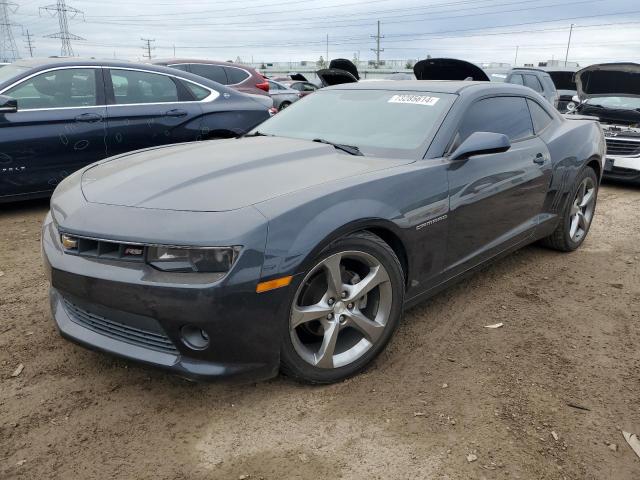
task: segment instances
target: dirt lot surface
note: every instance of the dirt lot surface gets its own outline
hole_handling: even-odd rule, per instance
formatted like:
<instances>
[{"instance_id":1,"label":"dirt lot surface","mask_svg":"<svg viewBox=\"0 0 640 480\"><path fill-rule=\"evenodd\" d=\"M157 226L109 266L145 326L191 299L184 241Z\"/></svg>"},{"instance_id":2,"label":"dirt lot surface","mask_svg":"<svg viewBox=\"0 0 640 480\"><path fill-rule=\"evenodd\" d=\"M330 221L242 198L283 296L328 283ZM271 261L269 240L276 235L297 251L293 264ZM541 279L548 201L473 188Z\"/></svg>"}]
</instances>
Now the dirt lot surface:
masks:
<instances>
[{"instance_id":1,"label":"dirt lot surface","mask_svg":"<svg viewBox=\"0 0 640 480\"><path fill-rule=\"evenodd\" d=\"M86 350L60 339L49 316L46 283L40 266L39 229L47 208L46 201L0 208L0 478L51 479L335 479L640 479L640 461L622 438L621 430L640 432L640 188L606 184L601 192L598 210L589 238L581 250L565 255L532 245L407 313L395 339L371 369L356 378L328 387L301 386L283 378L252 385L193 384L154 370ZM484 325L504 322L500 329L484 329ZM10 376L20 363L25 369L16 377Z\"/></svg>"}]
</instances>

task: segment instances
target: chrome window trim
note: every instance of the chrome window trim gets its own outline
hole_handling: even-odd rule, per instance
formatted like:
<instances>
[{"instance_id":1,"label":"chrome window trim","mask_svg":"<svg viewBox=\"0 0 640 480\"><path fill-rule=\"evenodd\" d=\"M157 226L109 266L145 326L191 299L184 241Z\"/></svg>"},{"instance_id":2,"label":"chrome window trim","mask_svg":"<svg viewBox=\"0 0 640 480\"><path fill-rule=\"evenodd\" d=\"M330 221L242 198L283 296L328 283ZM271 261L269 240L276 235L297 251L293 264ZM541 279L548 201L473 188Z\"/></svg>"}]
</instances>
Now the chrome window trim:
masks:
<instances>
[{"instance_id":1,"label":"chrome window trim","mask_svg":"<svg viewBox=\"0 0 640 480\"><path fill-rule=\"evenodd\" d=\"M192 65L190 64L199 65L218 66L222 68L233 68L241 70L249 76L240 82L232 84L226 84L226 86L236 86L241 84L253 76L247 69L233 65L224 65L208 63L200 62L183 62L181 63L175 63L167 64L168 68L177 65ZM192 72L187 72L190 73ZM198 74L193 74L196 75Z\"/></svg>"},{"instance_id":2,"label":"chrome window trim","mask_svg":"<svg viewBox=\"0 0 640 480\"><path fill-rule=\"evenodd\" d=\"M192 80L188 79L169 73L152 71L140 68L120 67L115 67L96 65L77 65L72 66L59 66L37 71L21 79L16 81L3 89L0 93L2 95L9 90L18 85L38 75L53 71L71 69L92 69L96 70L100 69L137 71L141 72L168 76L182 81L191 83L207 90L211 93L202 100L192 100L173 102L157 102L126 104L114 104L110 105L105 103L98 104L91 106L57 107L48 108L20 109L16 113L24 112L39 111L65 110L74 109L93 109L107 107L135 106L152 105L162 105L192 103L199 103L212 102L221 96L220 92Z\"/></svg>"}]
</instances>

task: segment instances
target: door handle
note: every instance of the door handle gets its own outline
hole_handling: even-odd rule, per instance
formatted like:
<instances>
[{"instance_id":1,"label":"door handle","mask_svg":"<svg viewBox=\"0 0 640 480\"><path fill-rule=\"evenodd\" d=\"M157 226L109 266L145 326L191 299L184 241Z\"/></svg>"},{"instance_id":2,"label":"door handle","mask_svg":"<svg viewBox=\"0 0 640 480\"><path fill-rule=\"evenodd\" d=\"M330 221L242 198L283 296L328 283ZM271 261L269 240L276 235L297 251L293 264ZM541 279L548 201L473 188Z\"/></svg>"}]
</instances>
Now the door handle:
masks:
<instances>
[{"instance_id":1,"label":"door handle","mask_svg":"<svg viewBox=\"0 0 640 480\"><path fill-rule=\"evenodd\" d=\"M539 165L543 165L545 161L544 157L542 153L538 153L534 159L533 162Z\"/></svg>"},{"instance_id":2,"label":"door handle","mask_svg":"<svg viewBox=\"0 0 640 480\"><path fill-rule=\"evenodd\" d=\"M173 109L166 112L165 111L165 116L172 117L183 117L188 115L188 112L184 110L180 109Z\"/></svg>"},{"instance_id":3,"label":"door handle","mask_svg":"<svg viewBox=\"0 0 640 480\"><path fill-rule=\"evenodd\" d=\"M75 122L92 123L100 122L104 119L101 115L94 113L85 113L75 117Z\"/></svg>"}]
</instances>

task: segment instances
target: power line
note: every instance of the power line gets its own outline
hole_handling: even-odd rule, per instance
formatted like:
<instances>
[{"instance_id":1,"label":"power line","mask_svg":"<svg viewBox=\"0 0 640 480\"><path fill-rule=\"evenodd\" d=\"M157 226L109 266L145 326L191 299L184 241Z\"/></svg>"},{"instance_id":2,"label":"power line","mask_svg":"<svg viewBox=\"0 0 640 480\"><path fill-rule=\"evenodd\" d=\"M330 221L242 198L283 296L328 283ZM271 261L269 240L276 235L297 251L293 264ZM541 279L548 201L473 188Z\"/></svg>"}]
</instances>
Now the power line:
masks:
<instances>
[{"instance_id":1,"label":"power line","mask_svg":"<svg viewBox=\"0 0 640 480\"><path fill-rule=\"evenodd\" d=\"M32 39L33 35L29 33L31 32L27 29L25 35L24 33L25 38L25 42L31 58L33 56L34 47Z\"/></svg>"},{"instance_id":2,"label":"power line","mask_svg":"<svg viewBox=\"0 0 640 480\"><path fill-rule=\"evenodd\" d=\"M150 43L155 42L155 39L151 39L141 38L142 41L146 43L146 45L142 48L147 52L142 56L150 60L152 57L152 50L155 50L155 47L152 47Z\"/></svg>"},{"instance_id":3,"label":"power line","mask_svg":"<svg viewBox=\"0 0 640 480\"><path fill-rule=\"evenodd\" d=\"M10 13L16 13L18 5L12 2L4 1L0 1L0 59L4 62L12 62L19 58L18 48L14 37L12 28L19 25L15 24L10 21Z\"/></svg>"},{"instance_id":4,"label":"power line","mask_svg":"<svg viewBox=\"0 0 640 480\"><path fill-rule=\"evenodd\" d=\"M84 18L84 12L72 7L70 7L65 4L65 0L57 0L57 4L40 7L39 12L45 11L52 16L58 18L60 31L56 33L47 35L44 38L59 38L61 41L61 56L66 57L70 57L75 56L71 44L71 40L84 40L83 38L69 32L68 20L67 15L69 13L72 19L80 15Z\"/></svg>"},{"instance_id":5,"label":"power line","mask_svg":"<svg viewBox=\"0 0 640 480\"><path fill-rule=\"evenodd\" d=\"M385 37L381 35L381 23L379 19L377 22L377 33L378 34L370 36L376 40L376 48L372 48L371 50L376 53L376 68L379 68L380 64L380 53L384 51L385 50L380 48L380 40Z\"/></svg>"}]
</instances>

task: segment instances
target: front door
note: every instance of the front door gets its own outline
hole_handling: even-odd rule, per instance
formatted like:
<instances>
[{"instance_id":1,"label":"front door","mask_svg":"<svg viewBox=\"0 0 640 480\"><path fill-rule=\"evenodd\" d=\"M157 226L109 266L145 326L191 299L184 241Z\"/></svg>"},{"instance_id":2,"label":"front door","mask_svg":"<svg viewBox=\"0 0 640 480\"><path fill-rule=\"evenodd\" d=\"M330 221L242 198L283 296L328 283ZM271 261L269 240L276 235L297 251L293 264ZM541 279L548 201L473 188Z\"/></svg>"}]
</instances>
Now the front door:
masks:
<instances>
[{"instance_id":1,"label":"front door","mask_svg":"<svg viewBox=\"0 0 640 480\"><path fill-rule=\"evenodd\" d=\"M64 177L88 164L106 157L106 111L101 73L99 68L73 68L67 67L36 74L5 90L2 94L16 99L18 103L18 112L0 114L0 196L46 193L51 191Z\"/></svg>"},{"instance_id":2,"label":"front door","mask_svg":"<svg viewBox=\"0 0 640 480\"><path fill-rule=\"evenodd\" d=\"M531 117L524 97L495 97L478 101L470 107L458 132L458 144L475 131L484 131L506 134L513 144L507 152L473 156L465 160L452 160L449 166L450 205L446 266L449 276L455 276L533 235L543 205L549 182L548 168L550 161L550 155L545 143L534 134Z\"/></svg>"},{"instance_id":3,"label":"front door","mask_svg":"<svg viewBox=\"0 0 640 480\"><path fill-rule=\"evenodd\" d=\"M105 69L105 83L107 87L108 134L107 149L110 156L135 150L159 145L192 141L199 139L202 109L190 90L178 79L172 76L148 71L121 69Z\"/></svg>"}]
</instances>

